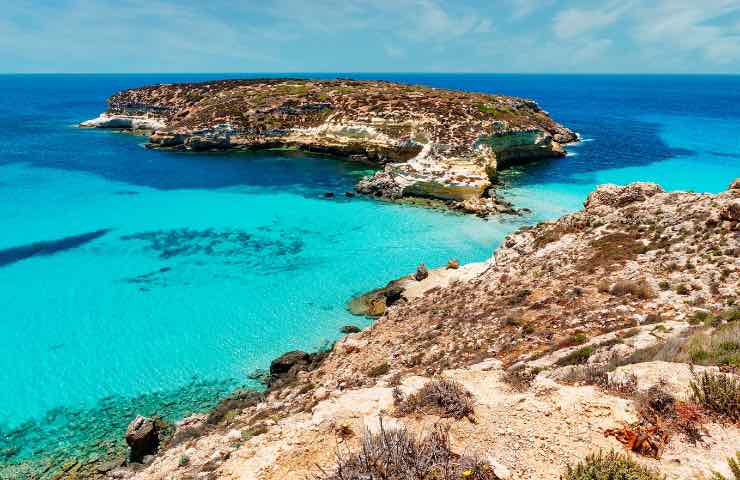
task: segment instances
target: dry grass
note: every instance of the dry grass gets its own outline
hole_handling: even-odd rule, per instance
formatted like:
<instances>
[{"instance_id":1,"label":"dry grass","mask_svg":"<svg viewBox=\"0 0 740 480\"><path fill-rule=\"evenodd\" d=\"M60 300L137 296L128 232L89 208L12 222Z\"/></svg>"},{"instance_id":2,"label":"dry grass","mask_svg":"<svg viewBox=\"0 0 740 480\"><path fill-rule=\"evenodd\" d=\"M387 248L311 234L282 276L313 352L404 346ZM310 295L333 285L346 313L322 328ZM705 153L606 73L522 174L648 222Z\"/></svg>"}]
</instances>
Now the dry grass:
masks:
<instances>
[{"instance_id":1,"label":"dry grass","mask_svg":"<svg viewBox=\"0 0 740 480\"><path fill-rule=\"evenodd\" d=\"M705 329L698 331L687 337L672 338L665 343L655 354L653 359L672 362L689 363L708 366L713 365L735 369L740 368L740 323L732 322L715 329Z\"/></svg>"},{"instance_id":2,"label":"dry grass","mask_svg":"<svg viewBox=\"0 0 740 480\"><path fill-rule=\"evenodd\" d=\"M591 454L574 467L569 465L564 475L560 476L561 480L664 480L665 476L654 470L642 466L627 456L613 452L605 453L600 452L597 454Z\"/></svg>"},{"instance_id":3,"label":"dry grass","mask_svg":"<svg viewBox=\"0 0 740 480\"><path fill-rule=\"evenodd\" d=\"M593 272L600 268L609 271L615 269L615 265L623 265L626 261L634 259L639 254L644 252L645 246L634 235L624 232L614 232L603 236L592 241L590 245L593 252L592 257L579 261L578 270Z\"/></svg>"},{"instance_id":4,"label":"dry grass","mask_svg":"<svg viewBox=\"0 0 740 480\"><path fill-rule=\"evenodd\" d=\"M523 365L517 365L519 366L509 368L505 370L502 380L516 391L524 391L529 388L536 377L542 370L540 367L531 367Z\"/></svg>"},{"instance_id":5,"label":"dry grass","mask_svg":"<svg viewBox=\"0 0 740 480\"><path fill-rule=\"evenodd\" d=\"M396 414L405 415L414 413L435 414L442 417L459 419L466 418L473 419L474 411L474 403L471 393L465 389L463 385L458 382L447 379L429 381L417 391L408 397L404 397L399 389L394 389L394 397L396 401Z\"/></svg>"},{"instance_id":6,"label":"dry grass","mask_svg":"<svg viewBox=\"0 0 740 480\"><path fill-rule=\"evenodd\" d=\"M497 480L490 465L475 458L455 454L450 449L449 439L447 431L438 427L428 435L416 437L404 429L384 429L381 421L380 432L376 434L366 431L361 439L359 448L355 451L346 450L337 452L336 465L332 473L322 472L315 480L459 480Z\"/></svg>"},{"instance_id":7,"label":"dry grass","mask_svg":"<svg viewBox=\"0 0 740 480\"><path fill-rule=\"evenodd\" d=\"M711 373L706 371L701 374L695 376L694 380L690 383L691 395L691 399L706 409L722 417L734 422L740 422L740 381L730 375L719 373Z\"/></svg>"}]
</instances>

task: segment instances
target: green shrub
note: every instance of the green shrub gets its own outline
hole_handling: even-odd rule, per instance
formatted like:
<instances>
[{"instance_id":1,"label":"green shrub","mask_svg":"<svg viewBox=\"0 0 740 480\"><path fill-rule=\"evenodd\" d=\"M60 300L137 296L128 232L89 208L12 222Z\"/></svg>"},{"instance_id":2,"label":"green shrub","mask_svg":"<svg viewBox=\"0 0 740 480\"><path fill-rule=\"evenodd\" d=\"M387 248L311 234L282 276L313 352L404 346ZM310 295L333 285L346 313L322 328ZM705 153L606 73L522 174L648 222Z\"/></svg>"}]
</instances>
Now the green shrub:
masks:
<instances>
[{"instance_id":1,"label":"green shrub","mask_svg":"<svg viewBox=\"0 0 740 480\"><path fill-rule=\"evenodd\" d=\"M556 363L558 366L579 365L585 364L594 351L594 347L588 346L579 349L558 360Z\"/></svg>"},{"instance_id":2,"label":"green shrub","mask_svg":"<svg viewBox=\"0 0 740 480\"><path fill-rule=\"evenodd\" d=\"M600 452L597 454L592 454L588 456L581 462L574 467L568 465L565 474L561 476L561 480L665 480L666 477L655 471L642 466L627 456L613 452L605 454Z\"/></svg>"},{"instance_id":3,"label":"green shrub","mask_svg":"<svg viewBox=\"0 0 740 480\"><path fill-rule=\"evenodd\" d=\"M386 362L383 363L371 368L368 372L368 376L373 377L378 377L384 375L389 371L390 367L388 363Z\"/></svg>"},{"instance_id":4,"label":"green shrub","mask_svg":"<svg viewBox=\"0 0 740 480\"><path fill-rule=\"evenodd\" d=\"M654 360L682 363L691 363L709 366L724 366L740 368L740 324L735 322L712 329L703 329L694 333L687 337L675 337L666 343L656 353Z\"/></svg>"},{"instance_id":5,"label":"green shrub","mask_svg":"<svg viewBox=\"0 0 740 480\"><path fill-rule=\"evenodd\" d=\"M182 454L179 458L178 462L179 466L185 466L189 464L189 460L190 461L188 456L184 454Z\"/></svg>"},{"instance_id":6,"label":"green shrub","mask_svg":"<svg viewBox=\"0 0 740 480\"><path fill-rule=\"evenodd\" d=\"M733 376L720 373L711 373L706 371L699 375L695 375L690 384L691 394L692 400L709 410L729 419L733 421L740 421L740 381L736 380Z\"/></svg>"},{"instance_id":7,"label":"green shrub","mask_svg":"<svg viewBox=\"0 0 740 480\"><path fill-rule=\"evenodd\" d=\"M710 317L710 313L704 310L697 310L689 317L688 322L693 325L695 325L703 323Z\"/></svg>"},{"instance_id":8,"label":"green shrub","mask_svg":"<svg viewBox=\"0 0 740 480\"><path fill-rule=\"evenodd\" d=\"M713 472L713 475L710 480L740 480L740 451L738 451L735 458L729 457L728 460L728 465L733 475L733 478L728 478L721 474L717 472Z\"/></svg>"}]
</instances>

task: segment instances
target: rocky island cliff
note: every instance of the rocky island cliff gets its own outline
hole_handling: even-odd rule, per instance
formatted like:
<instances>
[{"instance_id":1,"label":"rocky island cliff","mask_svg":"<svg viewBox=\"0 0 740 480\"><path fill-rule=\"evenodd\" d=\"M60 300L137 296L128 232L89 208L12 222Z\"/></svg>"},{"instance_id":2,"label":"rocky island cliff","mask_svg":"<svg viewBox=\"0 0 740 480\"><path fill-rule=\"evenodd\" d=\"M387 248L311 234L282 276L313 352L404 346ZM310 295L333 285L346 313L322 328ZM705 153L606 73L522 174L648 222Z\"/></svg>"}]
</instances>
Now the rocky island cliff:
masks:
<instances>
[{"instance_id":1,"label":"rocky island cliff","mask_svg":"<svg viewBox=\"0 0 740 480\"><path fill-rule=\"evenodd\" d=\"M193 415L178 424L173 435L160 443L157 456L96 474L110 479L163 480L170 478L268 480L304 479L339 480L364 478L470 480L588 480L598 478L638 478L648 480L733 479L731 457L740 456L740 310L736 303L740 287L740 178L719 195L665 191L657 184L603 185L589 195L582 211L512 233L487 262L462 266L453 261L440 270L424 270L393 285L392 299L372 326L348 335L324 353L290 352L272 362L267 393L238 392L210 413ZM131 428L151 434L155 424L138 418Z\"/></svg>"},{"instance_id":2,"label":"rocky island cliff","mask_svg":"<svg viewBox=\"0 0 740 480\"><path fill-rule=\"evenodd\" d=\"M154 85L122 91L109 98L107 111L97 118L80 123L84 127L127 129L145 131L150 135L148 147L196 151L274 149L288 148L347 157L383 167L381 171L360 181L358 192L393 200L409 197L440 199L464 211L487 213L501 210L489 190L498 170L509 165L565 155L564 145L578 140L576 134L557 123L533 101L508 96L471 93L380 81L273 79L211 81L200 83Z\"/></svg>"}]
</instances>

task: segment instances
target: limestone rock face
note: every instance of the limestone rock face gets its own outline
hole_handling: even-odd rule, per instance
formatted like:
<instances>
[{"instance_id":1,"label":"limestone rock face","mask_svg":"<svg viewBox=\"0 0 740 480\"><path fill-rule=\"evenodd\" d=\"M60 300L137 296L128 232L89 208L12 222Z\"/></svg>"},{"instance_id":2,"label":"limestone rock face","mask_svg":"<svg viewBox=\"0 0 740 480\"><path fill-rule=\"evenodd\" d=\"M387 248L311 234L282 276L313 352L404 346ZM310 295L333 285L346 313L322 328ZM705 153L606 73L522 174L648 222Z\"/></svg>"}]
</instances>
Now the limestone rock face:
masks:
<instances>
[{"instance_id":1,"label":"limestone rock face","mask_svg":"<svg viewBox=\"0 0 740 480\"><path fill-rule=\"evenodd\" d=\"M645 199L663 191L662 187L654 183L644 182L637 182L622 186L611 184L598 185L597 189L589 194L584 206L587 209L603 206L614 208L618 208L634 202L644 201Z\"/></svg>"},{"instance_id":2,"label":"limestone rock face","mask_svg":"<svg viewBox=\"0 0 740 480\"><path fill-rule=\"evenodd\" d=\"M81 127L92 128L104 128L134 130L145 130L154 131L165 127L165 125L160 119L144 116L118 115L113 115L105 113L96 118L79 123Z\"/></svg>"},{"instance_id":3,"label":"limestone rock face","mask_svg":"<svg viewBox=\"0 0 740 480\"><path fill-rule=\"evenodd\" d=\"M108 110L98 118L80 123L85 127L152 130L147 147L198 151L291 148L317 153L339 155L384 168L358 184L358 192L393 200L403 197L424 197L456 202L480 198L485 194L498 170L506 166L566 154L563 145L577 140L576 134L554 121L532 100L504 96L462 92L379 81L276 79L210 81L201 83L153 85L119 92L108 99Z\"/></svg>"}]
</instances>

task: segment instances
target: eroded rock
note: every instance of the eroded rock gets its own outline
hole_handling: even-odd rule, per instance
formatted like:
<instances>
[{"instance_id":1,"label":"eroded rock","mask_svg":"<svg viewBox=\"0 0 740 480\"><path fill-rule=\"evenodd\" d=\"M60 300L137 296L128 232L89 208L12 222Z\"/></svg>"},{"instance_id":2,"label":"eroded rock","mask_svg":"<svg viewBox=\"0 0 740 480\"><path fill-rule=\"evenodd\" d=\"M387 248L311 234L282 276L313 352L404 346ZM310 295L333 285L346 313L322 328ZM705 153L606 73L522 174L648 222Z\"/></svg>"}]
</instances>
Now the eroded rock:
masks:
<instances>
[{"instance_id":1,"label":"eroded rock","mask_svg":"<svg viewBox=\"0 0 740 480\"><path fill-rule=\"evenodd\" d=\"M138 416L128 425L125 437L126 442L130 448L130 452L129 457L131 462L141 463L144 457L152 454L156 452L159 446L159 433L157 425L154 419L149 418L142 416Z\"/></svg>"},{"instance_id":2,"label":"eroded rock","mask_svg":"<svg viewBox=\"0 0 740 480\"><path fill-rule=\"evenodd\" d=\"M596 190L589 194L584 206L587 209L603 206L615 208L624 206L630 203L644 201L645 199L663 191L661 187L655 183L643 182L637 182L622 186L610 184L599 185Z\"/></svg>"}]
</instances>

